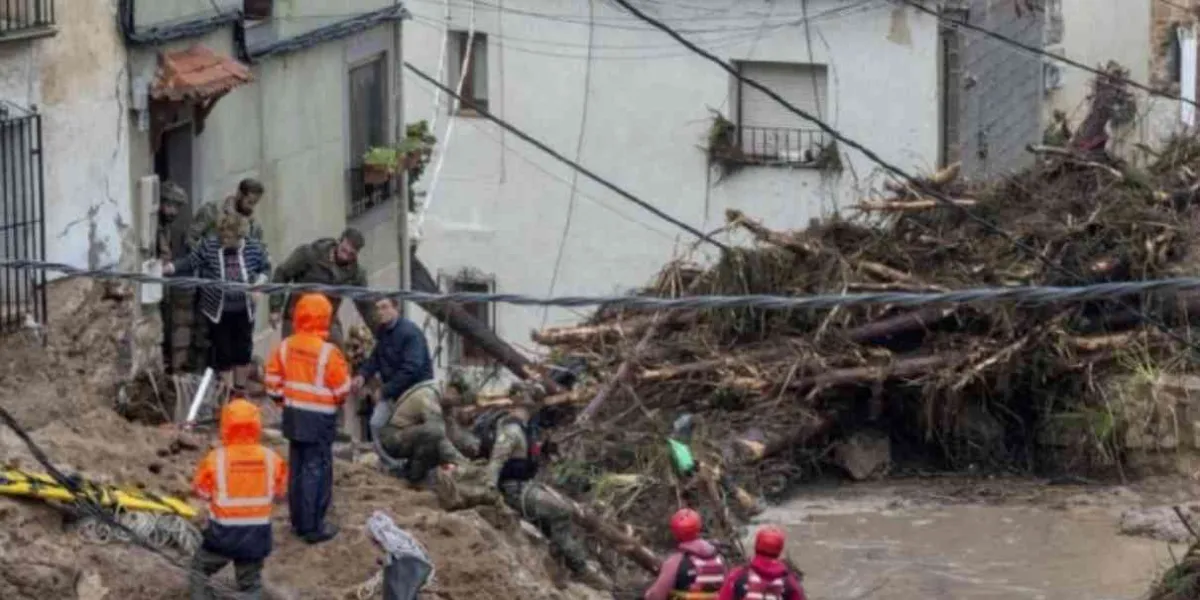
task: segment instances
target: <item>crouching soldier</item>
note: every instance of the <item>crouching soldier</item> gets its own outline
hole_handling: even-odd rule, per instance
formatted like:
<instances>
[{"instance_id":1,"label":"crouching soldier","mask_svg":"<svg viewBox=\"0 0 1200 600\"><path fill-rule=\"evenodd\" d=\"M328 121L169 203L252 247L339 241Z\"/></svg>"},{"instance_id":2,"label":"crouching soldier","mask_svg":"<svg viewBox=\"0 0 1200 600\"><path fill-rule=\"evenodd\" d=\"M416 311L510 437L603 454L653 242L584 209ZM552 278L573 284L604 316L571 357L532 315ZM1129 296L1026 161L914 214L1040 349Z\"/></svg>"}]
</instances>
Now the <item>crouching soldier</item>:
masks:
<instances>
[{"instance_id":1,"label":"crouching soldier","mask_svg":"<svg viewBox=\"0 0 1200 600\"><path fill-rule=\"evenodd\" d=\"M385 462L406 461L404 473L409 482L415 485L426 481L434 468L442 464L465 464L467 460L448 439L441 394L433 378L432 360L423 334L415 323L400 316L399 308L394 300L387 298L376 301L375 314L377 324L375 347L353 380L352 389L358 391L377 373L383 381L382 397L371 419L372 439L377 441L377 448Z\"/></svg>"},{"instance_id":2,"label":"crouching soldier","mask_svg":"<svg viewBox=\"0 0 1200 600\"><path fill-rule=\"evenodd\" d=\"M202 544L195 557L189 578L190 600L209 600L214 596L208 579L230 563L234 564L237 586L244 599L262 599L262 571L264 562L272 549L271 513L273 504L284 500L287 487L288 465L272 450L259 444L262 428L259 410L254 404L239 398L228 403L222 410L220 420L221 444L205 456L193 479L193 493L208 501L208 522L203 534Z\"/></svg>"},{"instance_id":3,"label":"crouching soldier","mask_svg":"<svg viewBox=\"0 0 1200 600\"><path fill-rule=\"evenodd\" d=\"M572 532L572 510L555 494L533 481L538 469L540 449L530 424L530 412L524 408L517 408L510 412L498 411L483 414L475 422L472 433L478 440L479 456L489 459L484 477L487 484L498 490L505 503L523 518L538 527L575 576L585 583L601 590L612 590L612 584L606 576L588 563L586 550Z\"/></svg>"}]
</instances>

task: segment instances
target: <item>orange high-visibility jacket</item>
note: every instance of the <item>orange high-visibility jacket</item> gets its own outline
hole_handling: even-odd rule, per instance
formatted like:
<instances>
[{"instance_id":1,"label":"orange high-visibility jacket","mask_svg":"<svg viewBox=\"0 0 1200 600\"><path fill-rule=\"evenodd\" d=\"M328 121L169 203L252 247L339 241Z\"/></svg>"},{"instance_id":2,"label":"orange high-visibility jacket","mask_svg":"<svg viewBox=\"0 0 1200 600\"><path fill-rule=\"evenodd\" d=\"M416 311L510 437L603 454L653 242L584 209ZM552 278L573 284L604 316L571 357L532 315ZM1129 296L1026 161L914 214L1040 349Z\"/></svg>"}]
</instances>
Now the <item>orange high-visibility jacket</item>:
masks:
<instances>
[{"instance_id":1,"label":"orange high-visibility jacket","mask_svg":"<svg viewBox=\"0 0 1200 600\"><path fill-rule=\"evenodd\" d=\"M351 379L350 368L341 350L326 340L332 316L332 305L323 294L306 294L297 303L293 314L294 334L283 340L271 355L267 365L265 381L269 395L284 406L283 434L290 440L303 442L332 441L337 425L336 413L350 391Z\"/></svg>"},{"instance_id":2,"label":"orange high-visibility jacket","mask_svg":"<svg viewBox=\"0 0 1200 600\"><path fill-rule=\"evenodd\" d=\"M277 453L259 443L262 427L258 407L243 399L235 399L223 408L220 421L221 445L209 452L202 461L193 479L193 492L208 501L210 521L219 528L265 526L268 535L273 502L284 499L286 493L288 472L287 464ZM269 536L266 546L269 551Z\"/></svg>"}]
</instances>

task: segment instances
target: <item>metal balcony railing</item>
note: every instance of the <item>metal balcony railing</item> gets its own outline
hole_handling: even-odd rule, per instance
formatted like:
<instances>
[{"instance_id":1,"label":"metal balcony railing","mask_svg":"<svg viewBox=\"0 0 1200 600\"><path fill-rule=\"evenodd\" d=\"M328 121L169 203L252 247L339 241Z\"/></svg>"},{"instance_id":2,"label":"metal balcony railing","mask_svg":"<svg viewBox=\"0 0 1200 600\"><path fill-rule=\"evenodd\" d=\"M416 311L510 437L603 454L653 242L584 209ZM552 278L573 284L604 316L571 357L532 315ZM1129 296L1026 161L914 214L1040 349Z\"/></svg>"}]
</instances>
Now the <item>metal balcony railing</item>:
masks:
<instances>
[{"instance_id":1,"label":"metal balcony railing","mask_svg":"<svg viewBox=\"0 0 1200 600\"><path fill-rule=\"evenodd\" d=\"M43 147L40 115L0 102L0 259L44 261L46 254L43 177ZM6 332L19 329L31 321L36 324L45 324L47 309L44 271L0 268L0 331Z\"/></svg>"},{"instance_id":2,"label":"metal balcony railing","mask_svg":"<svg viewBox=\"0 0 1200 600\"><path fill-rule=\"evenodd\" d=\"M825 153L830 147L832 140L824 131L816 130L779 128L747 127L743 126L737 129L725 147L717 151L717 157L732 162L743 164L801 166L819 166Z\"/></svg>"},{"instance_id":3,"label":"metal balcony railing","mask_svg":"<svg viewBox=\"0 0 1200 600\"><path fill-rule=\"evenodd\" d=\"M347 190L347 219L352 219L363 214L369 210L390 200L395 194L395 186L393 177L380 181L364 170L363 166L356 166L346 170Z\"/></svg>"},{"instance_id":4,"label":"metal balcony railing","mask_svg":"<svg viewBox=\"0 0 1200 600\"><path fill-rule=\"evenodd\" d=\"M55 24L55 0L0 0L0 39L24 37L25 33L35 33L39 31L52 30Z\"/></svg>"}]
</instances>

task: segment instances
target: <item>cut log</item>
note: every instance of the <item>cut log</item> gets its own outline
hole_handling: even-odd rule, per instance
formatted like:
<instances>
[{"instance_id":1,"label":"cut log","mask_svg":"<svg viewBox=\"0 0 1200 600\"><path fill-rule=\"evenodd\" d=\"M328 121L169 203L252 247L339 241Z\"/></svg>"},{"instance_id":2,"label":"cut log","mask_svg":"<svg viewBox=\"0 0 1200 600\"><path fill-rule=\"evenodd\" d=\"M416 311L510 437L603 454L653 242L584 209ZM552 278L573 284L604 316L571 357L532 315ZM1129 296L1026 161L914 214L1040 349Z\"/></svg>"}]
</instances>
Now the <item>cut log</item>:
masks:
<instances>
[{"instance_id":1,"label":"cut log","mask_svg":"<svg viewBox=\"0 0 1200 600\"><path fill-rule=\"evenodd\" d=\"M846 339L858 343L879 343L887 338L917 330L926 328L951 316L955 311L957 307L949 306L929 306L921 309L872 322L844 331L843 335Z\"/></svg>"},{"instance_id":2,"label":"cut log","mask_svg":"<svg viewBox=\"0 0 1200 600\"><path fill-rule=\"evenodd\" d=\"M736 439L732 440L731 447L738 463L745 465L754 464L771 457L793 447L806 445L810 440L829 431L837 421L832 414L817 414L807 420L787 433L766 439L756 439L745 435Z\"/></svg>"},{"instance_id":3,"label":"cut log","mask_svg":"<svg viewBox=\"0 0 1200 600\"><path fill-rule=\"evenodd\" d=\"M794 351L789 346L765 348L717 358L644 370L637 376L638 380L646 382L666 381L691 374L710 371L725 367L759 363L785 358Z\"/></svg>"},{"instance_id":4,"label":"cut log","mask_svg":"<svg viewBox=\"0 0 1200 600\"><path fill-rule=\"evenodd\" d=\"M863 212L880 212L897 213L918 212L944 207L946 202L933 199L919 199L917 200L902 200L864 201L857 204L852 207ZM961 198L963 199L949 199L951 204L961 207L974 207L978 202L973 199Z\"/></svg>"},{"instance_id":5,"label":"cut log","mask_svg":"<svg viewBox=\"0 0 1200 600\"><path fill-rule=\"evenodd\" d=\"M954 355L935 355L922 357L901 359L886 364L840 369L801 379L788 385L787 389L796 391L829 386L880 381L892 378L910 377L924 374L937 369L951 366L964 360L964 356Z\"/></svg>"},{"instance_id":6,"label":"cut log","mask_svg":"<svg viewBox=\"0 0 1200 600\"><path fill-rule=\"evenodd\" d=\"M771 230L757 221L750 218L740 211L733 209L726 209L726 222L740 226L747 231L759 241L807 255L817 255L820 251L820 246L814 243L803 241L797 238Z\"/></svg>"},{"instance_id":7,"label":"cut log","mask_svg":"<svg viewBox=\"0 0 1200 600\"><path fill-rule=\"evenodd\" d=\"M655 315L645 315L621 321L582 326L552 327L532 332L531 337L537 343L548 346L579 344L589 344L636 336L642 333L655 324ZM665 314L658 324L663 325L678 326L693 323L701 317L700 311L678 311Z\"/></svg>"}]
</instances>

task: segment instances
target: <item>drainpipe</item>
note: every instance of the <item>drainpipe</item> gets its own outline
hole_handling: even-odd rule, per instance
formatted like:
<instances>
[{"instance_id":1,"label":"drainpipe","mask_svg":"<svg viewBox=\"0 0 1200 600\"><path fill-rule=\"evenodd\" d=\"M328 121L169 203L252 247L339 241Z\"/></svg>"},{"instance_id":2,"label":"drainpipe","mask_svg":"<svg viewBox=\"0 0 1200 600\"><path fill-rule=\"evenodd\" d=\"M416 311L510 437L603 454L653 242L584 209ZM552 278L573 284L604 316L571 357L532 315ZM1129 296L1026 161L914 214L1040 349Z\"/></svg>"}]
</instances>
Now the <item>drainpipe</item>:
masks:
<instances>
[{"instance_id":1,"label":"drainpipe","mask_svg":"<svg viewBox=\"0 0 1200 600\"><path fill-rule=\"evenodd\" d=\"M412 246L409 233L409 200L407 169L398 169L396 176L397 196L395 214L399 249L399 288L406 291L411 289L411 272ZM403 19L397 19L393 22L394 34L393 60L394 64L393 89L394 118L395 144L401 143L406 138L406 128L404 114L403 74L404 70L403 39L402 33ZM403 302L400 308L403 316L408 317L411 313L407 302ZM400 6L400 0L393 0L396 6Z\"/></svg>"}]
</instances>

